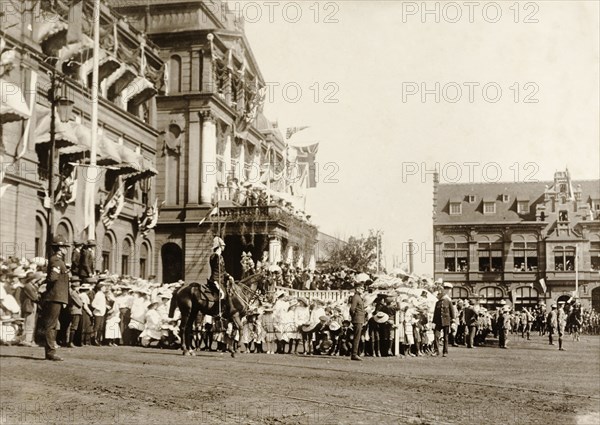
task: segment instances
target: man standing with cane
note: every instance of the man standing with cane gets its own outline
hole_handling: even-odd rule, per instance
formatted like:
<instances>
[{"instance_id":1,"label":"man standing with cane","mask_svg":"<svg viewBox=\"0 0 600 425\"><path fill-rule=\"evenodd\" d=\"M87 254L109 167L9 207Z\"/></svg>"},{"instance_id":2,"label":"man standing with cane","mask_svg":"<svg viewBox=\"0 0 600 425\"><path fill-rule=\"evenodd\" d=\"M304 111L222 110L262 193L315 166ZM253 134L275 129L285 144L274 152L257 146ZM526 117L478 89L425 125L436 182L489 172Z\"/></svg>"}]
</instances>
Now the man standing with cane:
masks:
<instances>
[{"instance_id":1,"label":"man standing with cane","mask_svg":"<svg viewBox=\"0 0 600 425\"><path fill-rule=\"evenodd\" d=\"M365 309L364 302L362 295L364 292L364 283L368 280L368 276L365 274L358 275L355 285L355 292L351 299L350 314L352 321L354 332L351 360L362 361L358 354L362 328L365 321Z\"/></svg>"}]
</instances>

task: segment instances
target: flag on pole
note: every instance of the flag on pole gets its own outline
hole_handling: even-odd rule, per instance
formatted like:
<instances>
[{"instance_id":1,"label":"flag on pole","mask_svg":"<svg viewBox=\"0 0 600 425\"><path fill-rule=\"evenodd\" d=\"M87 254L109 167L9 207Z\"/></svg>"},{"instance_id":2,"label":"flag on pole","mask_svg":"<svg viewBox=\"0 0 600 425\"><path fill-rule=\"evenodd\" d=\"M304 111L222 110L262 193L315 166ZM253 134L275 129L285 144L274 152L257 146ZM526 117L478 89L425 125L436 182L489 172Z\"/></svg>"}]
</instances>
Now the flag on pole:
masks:
<instances>
[{"instance_id":1,"label":"flag on pole","mask_svg":"<svg viewBox=\"0 0 600 425\"><path fill-rule=\"evenodd\" d=\"M568 195L568 199L572 201L573 200L575 199L574 194L574 192L570 175L568 168L566 168L567 185Z\"/></svg>"},{"instance_id":2,"label":"flag on pole","mask_svg":"<svg viewBox=\"0 0 600 425\"><path fill-rule=\"evenodd\" d=\"M286 131L286 139L290 139L294 134L307 128L310 128L307 126L300 126L298 127L288 127Z\"/></svg>"},{"instance_id":3,"label":"flag on pole","mask_svg":"<svg viewBox=\"0 0 600 425\"><path fill-rule=\"evenodd\" d=\"M297 158L298 164L307 164L308 168L308 171L307 178L308 176L307 185L308 188L314 188L317 186L316 159L316 155L318 151L319 143L315 143L313 144L301 147L295 147L298 153Z\"/></svg>"},{"instance_id":4,"label":"flag on pole","mask_svg":"<svg viewBox=\"0 0 600 425\"><path fill-rule=\"evenodd\" d=\"M541 287L543 293L546 293L547 291L546 282L545 284L545 279L541 278L543 279L539 279L539 283Z\"/></svg>"}]
</instances>

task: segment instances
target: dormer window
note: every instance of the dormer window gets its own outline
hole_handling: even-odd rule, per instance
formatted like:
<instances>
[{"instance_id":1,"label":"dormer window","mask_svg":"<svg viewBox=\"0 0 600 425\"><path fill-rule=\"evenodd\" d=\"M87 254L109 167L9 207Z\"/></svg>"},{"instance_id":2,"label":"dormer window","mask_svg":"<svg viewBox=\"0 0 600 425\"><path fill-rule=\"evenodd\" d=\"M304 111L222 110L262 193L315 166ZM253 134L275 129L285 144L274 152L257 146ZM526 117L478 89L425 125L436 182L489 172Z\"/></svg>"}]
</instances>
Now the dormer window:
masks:
<instances>
[{"instance_id":1,"label":"dormer window","mask_svg":"<svg viewBox=\"0 0 600 425\"><path fill-rule=\"evenodd\" d=\"M476 196L474 195L468 195L468 202L471 203L475 203L476 201Z\"/></svg>"},{"instance_id":2,"label":"dormer window","mask_svg":"<svg viewBox=\"0 0 600 425\"><path fill-rule=\"evenodd\" d=\"M510 195L504 194L502 196L502 200L504 203L508 203L510 200Z\"/></svg>"},{"instance_id":3,"label":"dormer window","mask_svg":"<svg viewBox=\"0 0 600 425\"><path fill-rule=\"evenodd\" d=\"M450 216L451 215L458 215L462 214L462 204L459 202L450 202L449 209Z\"/></svg>"},{"instance_id":4,"label":"dormer window","mask_svg":"<svg viewBox=\"0 0 600 425\"><path fill-rule=\"evenodd\" d=\"M496 212L496 203L494 202L484 202L483 209L484 214L495 214Z\"/></svg>"},{"instance_id":5,"label":"dormer window","mask_svg":"<svg viewBox=\"0 0 600 425\"><path fill-rule=\"evenodd\" d=\"M529 201L527 200L519 200L517 203L517 212L520 214L525 214L529 213Z\"/></svg>"}]
</instances>

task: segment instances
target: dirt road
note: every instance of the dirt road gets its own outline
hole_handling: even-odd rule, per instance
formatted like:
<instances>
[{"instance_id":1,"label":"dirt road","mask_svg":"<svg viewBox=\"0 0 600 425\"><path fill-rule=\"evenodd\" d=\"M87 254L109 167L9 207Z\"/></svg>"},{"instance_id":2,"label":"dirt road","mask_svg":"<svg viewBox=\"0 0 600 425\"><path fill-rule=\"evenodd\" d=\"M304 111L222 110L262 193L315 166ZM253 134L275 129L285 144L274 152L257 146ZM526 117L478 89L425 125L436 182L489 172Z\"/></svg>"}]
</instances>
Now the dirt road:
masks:
<instances>
[{"instance_id":1,"label":"dirt road","mask_svg":"<svg viewBox=\"0 0 600 425\"><path fill-rule=\"evenodd\" d=\"M566 353L547 345L547 339L536 336L531 342L514 337L509 350L488 347L475 349L453 348L448 358L368 358L360 363L337 357L306 357L289 355L239 354L234 360L225 354L200 352L197 357L184 357L177 351L128 347L91 347L59 350L66 362L44 362L42 348L0 347L0 424L88 423L95 424L122 424L235 423L248 424L439 423L598 424L600 420L600 337L584 337L580 343L568 343Z\"/></svg>"}]
</instances>

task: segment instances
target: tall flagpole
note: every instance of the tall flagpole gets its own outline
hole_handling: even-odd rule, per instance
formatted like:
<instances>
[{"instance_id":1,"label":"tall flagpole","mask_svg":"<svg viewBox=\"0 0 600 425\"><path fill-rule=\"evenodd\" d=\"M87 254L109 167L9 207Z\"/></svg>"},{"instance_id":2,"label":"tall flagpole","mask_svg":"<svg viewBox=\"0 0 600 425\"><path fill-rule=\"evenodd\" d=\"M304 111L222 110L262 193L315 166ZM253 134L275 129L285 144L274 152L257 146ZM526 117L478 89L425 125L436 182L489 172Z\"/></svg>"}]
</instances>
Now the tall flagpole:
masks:
<instances>
[{"instance_id":1,"label":"tall flagpole","mask_svg":"<svg viewBox=\"0 0 600 425\"><path fill-rule=\"evenodd\" d=\"M92 171L93 178L90 177L89 172L86 182L86 194L89 198L89 208L87 220L89 224L88 229L88 239L95 239L95 184L97 177L96 159L97 151L98 121L98 106L99 98L98 94L99 90L98 84L99 78L99 46L100 14L100 0L94 0L94 7L93 16L94 24L93 57L92 90L91 97L92 101L91 122L91 138L90 161L90 168Z\"/></svg>"}]
</instances>

